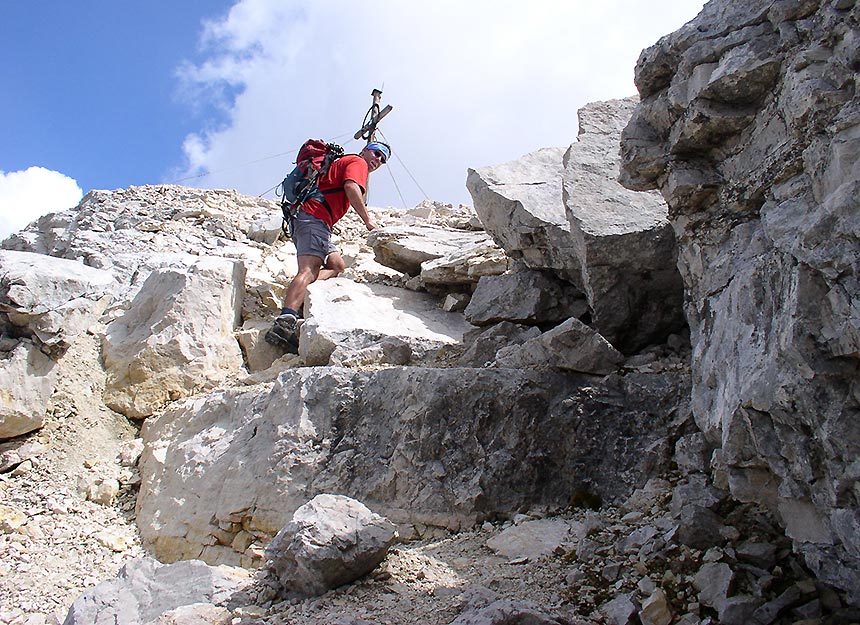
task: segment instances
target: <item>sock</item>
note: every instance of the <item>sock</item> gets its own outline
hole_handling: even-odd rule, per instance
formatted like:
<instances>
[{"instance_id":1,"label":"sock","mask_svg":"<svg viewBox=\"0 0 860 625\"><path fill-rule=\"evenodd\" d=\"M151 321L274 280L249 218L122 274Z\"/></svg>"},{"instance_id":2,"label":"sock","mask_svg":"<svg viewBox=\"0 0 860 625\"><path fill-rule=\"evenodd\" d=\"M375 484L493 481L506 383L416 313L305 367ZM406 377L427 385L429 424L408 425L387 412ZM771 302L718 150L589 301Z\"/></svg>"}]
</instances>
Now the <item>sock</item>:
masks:
<instances>
[{"instance_id":1,"label":"sock","mask_svg":"<svg viewBox=\"0 0 860 625\"><path fill-rule=\"evenodd\" d=\"M301 317L300 316L298 312L292 309L287 307L283 307L280 314L282 315L286 314L290 314L297 318Z\"/></svg>"}]
</instances>

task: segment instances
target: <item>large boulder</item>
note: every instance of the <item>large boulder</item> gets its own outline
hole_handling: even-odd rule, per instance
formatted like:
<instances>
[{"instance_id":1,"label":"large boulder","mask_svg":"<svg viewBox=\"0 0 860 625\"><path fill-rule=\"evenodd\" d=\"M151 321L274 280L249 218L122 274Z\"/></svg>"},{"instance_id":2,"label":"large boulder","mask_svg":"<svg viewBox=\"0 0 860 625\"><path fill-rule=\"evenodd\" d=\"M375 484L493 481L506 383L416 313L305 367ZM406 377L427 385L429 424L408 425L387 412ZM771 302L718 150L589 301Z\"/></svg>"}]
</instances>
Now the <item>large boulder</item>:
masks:
<instances>
[{"instance_id":1,"label":"large boulder","mask_svg":"<svg viewBox=\"0 0 860 625\"><path fill-rule=\"evenodd\" d=\"M314 283L309 287L305 303L306 320L301 328L299 352L308 365L328 365L333 354L342 361L387 339L394 340L408 348L409 354L397 364L403 364L430 359L443 347L460 343L464 335L471 327L460 314L446 312L440 309L437 299L427 294L379 284L357 283L340 277Z\"/></svg>"},{"instance_id":2,"label":"large boulder","mask_svg":"<svg viewBox=\"0 0 860 625\"><path fill-rule=\"evenodd\" d=\"M638 374L601 378L507 369L441 369L398 367L368 371L329 367L303 368L283 372L271 386L240 390L223 390L178 404L144 423L142 433L146 446L140 462L142 480L136 514L143 542L163 561L197 557L211 563L258 564L263 546L290 521L294 512L317 494L334 492L353 497L398 524L424 524L458 529L497 514L509 514L534 505L567 505L573 491L591 491L609 502L626 498L650 469L659 467L659 456L642 450L671 448L664 440L677 413L683 414L687 382L684 373Z\"/></svg>"},{"instance_id":3,"label":"large boulder","mask_svg":"<svg viewBox=\"0 0 860 625\"><path fill-rule=\"evenodd\" d=\"M684 283L693 349L693 408L696 421L712 444L720 447L714 457L719 477L736 498L773 505L809 567L824 580L848 592L848 601L860 607L860 492L857 488L860 423L860 218L856 207L860 189L860 120L856 77L860 36L857 2L780 2L757 0L745 3L709 2L695 20L641 53L635 78L642 100L622 136L623 182L632 189L660 189L667 201L679 244L679 266Z\"/></svg>"},{"instance_id":4,"label":"large boulder","mask_svg":"<svg viewBox=\"0 0 860 625\"><path fill-rule=\"evenodd\" d=\"M680 331L686 324L683 313L683 289L676 263L677 253L674 234L668 219L668 207L658 192L637 192L626 189L617 181L620 165L619 149L621 132L633 113L638 97L589 104L579 110L579 136L564 155L563 196L581 274L581 281L593 314L593 326L616 347L626 353L633 353L649 344L665 342L668 335Z\"/></svg>"},{"instance_id":5,"label":"large boulder","mask_svg":"<svg viewBox=\"0 0 860 625\"><path fill-rule=\"evenodd\" d=\"M551 269L563 278L581 287L581 275L575 255L575 243L566 214L562 196L563 148L546 148L527 155L520 159L499 165L468 170L467 187L473 199L476 211L487 231L511 258L523 260L531 269Z\"/></svg>"},{"instance_id":6,"label":"large boulder","mask_svg":"<svg viewBox=\"0 0 860 625\"><path fill-rule=\"evenodd\" d=\"M356 580L370 572L381 563L397 536L396 527L383 517L372 512L360 502L345 496L321 494L296 510L290 523L279 532L266 549L267 567L273 571L287 596L315 596L342 585Z\"/></svg>"},{"instance_id":7,"label":"large boulder","mask_svg":"<svg viewBox=\"0 0 860 625\"><path fill-rule=\"evenodd\" d=\"M11 351L0 351L0 386L3 390L0 394L0 439L10 438L24 434L42 427L52 392L56 382L56 362L47 356L36 346L29 341L25 340L17 343Z\"/></svg>"},{"instance_id":8,"label":"large boulder","mask_svg":"<svg viewBox=\"0 0 860 625\"><path fill-rule=\"evenodd\" d=\"M205 258L185 270L175 269L154 271L147 279L125 313L107 326L104 333L102 350L107 377L104 399L108 406L132 418L146 418L170 401L212 388L243 366L242 354L233 332L239 323L243 290L244 267L241 263L219 258Z\"/></svg>"},{"instance_id":9,"label":"large boulder","mask_svg":"<svg viewBox=\"0 0 860 625\"><path fill-rule=\"evenodd\" d=\"M63 348L94 323L110 302L117 285L111 272L87 266L79 262L34 253L0 250L0 312L14 328L15 334L31 336L46 346Z\"/></svg>"}]
</instances>

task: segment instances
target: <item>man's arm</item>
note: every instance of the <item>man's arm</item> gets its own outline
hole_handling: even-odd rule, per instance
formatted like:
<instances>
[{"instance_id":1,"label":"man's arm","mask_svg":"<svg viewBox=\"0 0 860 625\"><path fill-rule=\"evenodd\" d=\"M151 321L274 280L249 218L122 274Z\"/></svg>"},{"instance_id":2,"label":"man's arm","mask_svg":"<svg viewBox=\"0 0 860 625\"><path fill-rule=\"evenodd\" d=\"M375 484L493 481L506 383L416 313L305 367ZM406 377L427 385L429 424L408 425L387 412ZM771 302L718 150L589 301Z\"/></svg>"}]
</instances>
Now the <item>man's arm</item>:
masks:
<instances>
[{"instance_id":1,"label":"man's arm","mask_svg":"<svg viewBox=\"0 0 860 625\"><path fill-rule=\"evenodd\" d=\"M361 188L354 180L347 180L344 184L344 191L350 204L359 215L365 224L367 229L370 230L376 229L377 225L370 216L364 201Z\"/></svg>"}]
</instances>

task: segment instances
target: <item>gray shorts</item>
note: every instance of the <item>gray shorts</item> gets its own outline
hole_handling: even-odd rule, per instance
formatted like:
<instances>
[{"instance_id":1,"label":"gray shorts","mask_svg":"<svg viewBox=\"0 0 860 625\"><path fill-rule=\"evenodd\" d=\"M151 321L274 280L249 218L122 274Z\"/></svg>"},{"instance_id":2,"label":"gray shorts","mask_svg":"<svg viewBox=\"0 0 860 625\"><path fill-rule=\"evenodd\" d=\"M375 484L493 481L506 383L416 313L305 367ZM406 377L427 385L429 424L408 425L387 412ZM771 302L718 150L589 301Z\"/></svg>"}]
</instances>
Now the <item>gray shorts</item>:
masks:
<instances>
[{"instance_id":1,"label":"gray shorts","mask_svg":"<svg viewBox=\"0 0 860 625\"><path fill-rule=\"evenodd\" d=\"M337 252L337 248L331 243L331 231L326 223L319 219L300 210L294 226L293 239L298 255L313 255L324 260L331 252Z\"/></svg>"}]
</instances>

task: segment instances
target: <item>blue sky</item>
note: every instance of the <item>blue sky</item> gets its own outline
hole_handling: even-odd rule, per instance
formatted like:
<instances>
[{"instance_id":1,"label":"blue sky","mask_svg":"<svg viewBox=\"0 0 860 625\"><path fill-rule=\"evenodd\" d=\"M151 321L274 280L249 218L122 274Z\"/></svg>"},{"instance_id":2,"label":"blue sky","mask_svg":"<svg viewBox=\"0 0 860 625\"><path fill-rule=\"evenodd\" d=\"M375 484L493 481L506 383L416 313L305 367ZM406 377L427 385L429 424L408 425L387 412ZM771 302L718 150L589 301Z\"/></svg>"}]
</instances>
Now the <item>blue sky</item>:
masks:
<instances>
[{"instance_id":1,"label":"blue sky","mask_svg":"<svg viewBox=\"0 0 860 625\"><path fill-rule=\"evenodd\" d=\"M391 165L372 179L371 205L411 206L428 197L449 203L472 202L464 186L467 168L505 162L542 147L566 145L576 139L576 109L587 102L633 95L633 68L640 51L698 14L702 0L663 0L657 5L639 0L570 1L438 0L431 5L391 0L299 2L295 0L151 0L135 3L88 0L25 2L0 2L0 81L5 95L0 101L0 239L45 211L72 207L86 191L178 181L189 186L236 189L251 196L267 193L291 166L293 152L306 137L338 138L350 152L360 150L358 142L348 140L361 123L373 88L383 88L383 103L395 106L381 129L396 151Z\"/></svg>"},{"instance_id":2,"label":"blue sky","mask_svg":"<svg viewBox=\"0 0 860 625\"><path fill-rule=\"evenodd\" d=\"M84 189L119 187L161 180L170 161L180 161L182 136L197 129L207 112L196 115L177 94L176 68L183 59L194 59L198 52L202 18L226 12L231 1L198 0L130 2L45 0L38 2L7 1L0 4L0 55L6 61L0 65L0 75L6 96L0 99L0 146L0 170L17 171L35 165L59 171L77 180Z\"/></svg>"}]
</instances>

